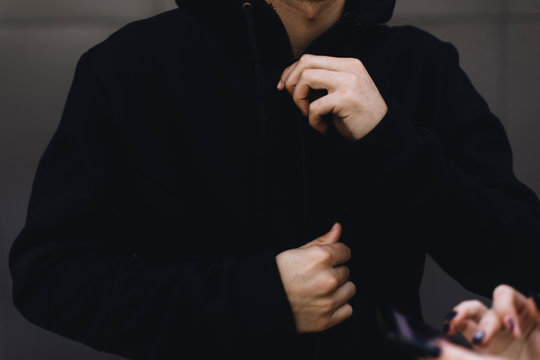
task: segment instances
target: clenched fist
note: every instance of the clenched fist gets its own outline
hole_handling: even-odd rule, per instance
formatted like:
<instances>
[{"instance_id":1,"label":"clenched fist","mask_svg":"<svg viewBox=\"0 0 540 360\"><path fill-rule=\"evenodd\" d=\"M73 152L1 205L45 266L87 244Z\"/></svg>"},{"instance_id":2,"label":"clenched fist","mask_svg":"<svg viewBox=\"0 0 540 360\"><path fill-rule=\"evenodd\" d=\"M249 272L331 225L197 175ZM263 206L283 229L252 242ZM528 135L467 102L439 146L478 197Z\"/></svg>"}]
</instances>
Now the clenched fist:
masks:
<instances>
[{"instance_id":1,"label":"clenched fist","mask_svg":"<svg viewBox=\"0 0 540 360\"><path fill-rule=\"evenodd\" d=\"M361 61L355 58L341 58L306 54L284 70L277 86L278 90L287 90L291 95L295 103L305 116L309 117L309 124L316 130L322 133L326 131L327 125L323 119L323 115L332 114L335 128L342 136L349 140L354 141L362 138L374 129L384 117L388 110L387 105L368 72ZM310 90L327 90L327 94L314 101L310 101Z\"/></svg>"},{"instance_id":2,"label":"clenched fist","mask_svg":"<svg viewBox=\"0 0 540 360\"><path fill-rule=\"evenodd\" d=\"M284 251L277 256L276 260L284 287L293 312L298 333L319 332L334 326L351 317L353 310L348 301L356 294L356 286L349 280L349 268L344 265L351 257L351 250L342 243L338 242L341 235L341 225L336 223L331 231L299 248Z\"/></svg>"}]
</instances>

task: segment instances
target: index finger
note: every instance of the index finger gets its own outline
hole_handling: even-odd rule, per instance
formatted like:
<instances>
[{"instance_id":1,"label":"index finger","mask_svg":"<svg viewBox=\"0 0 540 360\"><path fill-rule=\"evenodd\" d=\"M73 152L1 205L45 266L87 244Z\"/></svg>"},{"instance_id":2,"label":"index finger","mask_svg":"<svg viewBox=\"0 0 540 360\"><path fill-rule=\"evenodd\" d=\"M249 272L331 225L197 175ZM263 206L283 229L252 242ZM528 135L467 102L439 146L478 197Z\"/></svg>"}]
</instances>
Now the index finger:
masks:
<instances>
[{"instance_id":1,"label":"index finger","mask_svg":"<svg viewBox=\"0 0 540 360\"><path fill-rule=\"evenodd\" d=\"M308 68L313 69L321 69L333 71L352 72L358 72L362 70L363 66L360 60L356 58L345 58L326 56L307 54L305 54L296 62L284 70L281 76L280 81L278 84L278 89L281 90L286 87L291 95L295 86L302 71Z\"/></svg>"},{"instance_id":2,"label":"index finger","mask_svg":"<svg viewBox=\"0 0 540 360\"><path fill-rule=\"evenodd\" d=\"M458 331L460 331L464 328L470 327L467 321L471 321L475 323L479 322L488 309L483 303L478 300L466 300L454 307L455 314L454 318L448 321L451 325L450 329L449 334L453 334Z\"/></svg>"},{"instance_id":3,"label":"index finger","mask_svg":"<svg viewBox=\"0 0 540 360\"><path fill-rule=\"evenodd\" d=\"M496 334L504 328L503 318L493 309L488 309L490 310L486 311L479 323L478 322L477 330L473 336L469 336L469 340L475 345L485 346L490 343Z\"/></svg>"},{"instance_id":4,"label":"index finger","mask_svg":"<svg viewBox=\"0 0 540 360\"><path fill-rule=\"evenodd\" d=\"M508 285L500 285L493 291L493 303L492 307L493 309L503 321L505 326L510 332L516 336L521 335L521 327L519 321L519 314L526 310L527 306L527 298Z\"/></svg>"},{"instance_id":5,"label":"index finger","mask_svg":"<svg viewBox=\"0 0 540 360\"><path fill-rule=\"evenodd\" d=\"M298 65L298 61L295 62L284 69L280 77L280 79L277 85L277 89L281 91L284 87L285 79L287 79L289 75L290 72Z\"/></svg>"}]
</instances>

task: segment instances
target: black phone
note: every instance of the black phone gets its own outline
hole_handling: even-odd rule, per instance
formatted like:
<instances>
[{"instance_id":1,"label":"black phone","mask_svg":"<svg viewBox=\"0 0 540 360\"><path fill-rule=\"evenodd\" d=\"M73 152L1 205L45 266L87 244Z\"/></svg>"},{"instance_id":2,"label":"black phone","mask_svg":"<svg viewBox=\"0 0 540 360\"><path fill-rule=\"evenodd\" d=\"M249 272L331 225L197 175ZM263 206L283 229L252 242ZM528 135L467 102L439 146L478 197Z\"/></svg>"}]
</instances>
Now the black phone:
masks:
<instances>
[{"instance_id":1,"label":"black phone","mask_svg":"<svg viewBox=\"0 0 540 360\"><path fill-rule=\"evenodd\" d=\"M440 349L436 346L436 341L443 338L449 341L467 348L472 348L471 344L460 334L449 336L445 335L442 331L436 329L418 320L406 316L395 309L378 307L377 312L377 320L383 336L389 344L398 350L412 356L421 357L438 357L440 353Z\"/></svg>"}]
</instances>

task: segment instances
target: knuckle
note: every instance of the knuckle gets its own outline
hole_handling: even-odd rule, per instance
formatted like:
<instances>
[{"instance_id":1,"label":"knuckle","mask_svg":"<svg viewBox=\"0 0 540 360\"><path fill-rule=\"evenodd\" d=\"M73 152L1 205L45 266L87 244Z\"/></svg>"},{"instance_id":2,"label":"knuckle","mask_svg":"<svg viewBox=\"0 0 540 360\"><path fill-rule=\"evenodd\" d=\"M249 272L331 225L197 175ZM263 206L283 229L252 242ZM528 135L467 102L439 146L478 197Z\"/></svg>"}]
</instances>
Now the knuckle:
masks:
<instances>
[{"instance_id":1,"label":"knuckle","mask_svg":"<svg viewBox=\"0 0 540 360\"><path fill-rule=\"evenodd\" d=\"M328 274L321 279L321 289L326 292L330 292L336 289L339 284L337 277L331 274Z\"/></svg>"},{"instance_id":2,"label":"knuckle","mask_svg":"<svg viewBox=\"0 0 540 360\"><path fill-rule=\"evenodd\" d=\"M313 56L310 54L304 54L300 57L299 62L301 63L305 63L309 62L312 58Z\"/></svg>"},{"instance_id":3,"label":"knuckle","mask_svg":"<svg viewBox=\"0 0 540 360\"><path fill-rule=\"evenodd\" d=\"M330 251L324 247L322 246L315 246L312 250L314 254L313 254L316 259L317 260L321 262L326 262L330 260L331 256Z\"/></svg>"},{"instance_id":4,"label":"knuckle","mask_svg":"<svg viewBox=\"0 0 540 360\"><path fill-rule=\"evenodd\" d=\"M358 97L355 91L350 87L348 87L342 91L342 97L348 100L353 100L357 98Z\"/></svg>"},{"instance_id":5,"label":"knuckle","mask_svg":"<svg viewBox=\"0 0 540 360\"><path fill-rule=\"evenodd\" d=\"M365 77L360 73L354 73L350 75L354 78L355 83L361 83L363 82Z\"/></svg>"},{"instance_id":6,"label":"knuckle","mask_svg":"<svg viewBox=\"0 0 540 360\"><path fill-rule=\"evenodd\" d=\"M295 85L291 80L287 80L285 83L285 87L289 93L293 93L294 89L295 89Z\"/></svg>"},{"instance_id":7,"label":"knuckle","mask_svg":"<svg viewBox=\"0 0 540 360\"><path fill-rule=\"evenodd\" d=\"M511 295L513 290L512 289L510 286L503 284L496 287L493 292L493 297L499 297L504 296Z\"/></svg>"},{"instance_id":8,"label":"knuckle","mask_svg":"<svg viewBox=\"0 0 540 360\"><path fill-rule=\"evenodd\" d=\"M488 310L482 317L480 321L480 323L485 324L490 324L494 322L497 318L497 316L493 310Z\"/></svg>"},{"instance_id":9,"label":"knuckle","mask_svg":"<svg viewBox=\"0 0 540 360\"><path fill-rule=\"evenodd\" d=\"M362 61L357 58L350 58L351 66L353 66L355 68L362 70L364 69L364 65L363 65Z\"/></svg>"}]
</instances>

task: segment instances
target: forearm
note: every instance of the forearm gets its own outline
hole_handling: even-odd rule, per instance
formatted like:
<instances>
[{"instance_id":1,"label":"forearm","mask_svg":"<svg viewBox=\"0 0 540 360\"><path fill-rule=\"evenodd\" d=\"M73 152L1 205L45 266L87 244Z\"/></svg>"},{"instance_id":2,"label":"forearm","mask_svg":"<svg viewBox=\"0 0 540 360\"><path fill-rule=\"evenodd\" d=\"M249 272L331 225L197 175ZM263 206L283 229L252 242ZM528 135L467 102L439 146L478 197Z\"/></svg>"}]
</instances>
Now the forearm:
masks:
<instances>
[{"instance_id":1,"label":"forearm","mask_svg":"<svg viewBox=\"0 0 540 360\"><path fill-rule=\"evenodd\" d=\"M21 234L11 255L11 270L13 275L15 304L28 319L40 326L103 351L114 353L133 359L148 359L161 356L169 358L189 354L238 354L249 349L247 345L262 346L294 336L295 330L288 302L280 281L273 255L269 253L242 262L226 259L210 265L191 263L163 265L149 264L127 253L117 253L85 243L43 241L43 246L28 247L33 235L29 230ZM203 345L209 342L216 345L208 348Z\"/></svg>"}]
</instances>

